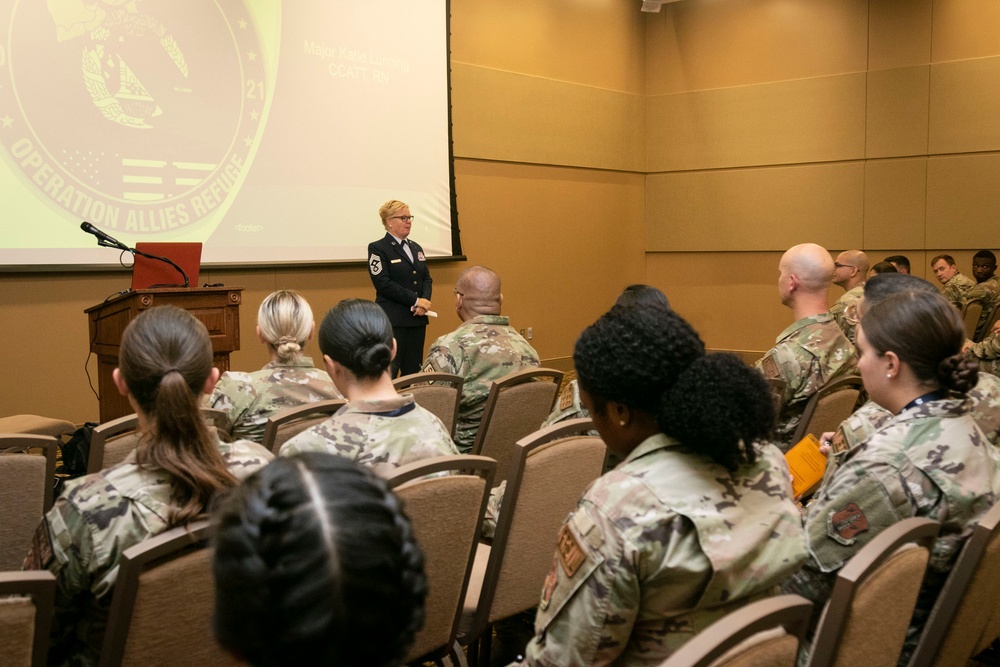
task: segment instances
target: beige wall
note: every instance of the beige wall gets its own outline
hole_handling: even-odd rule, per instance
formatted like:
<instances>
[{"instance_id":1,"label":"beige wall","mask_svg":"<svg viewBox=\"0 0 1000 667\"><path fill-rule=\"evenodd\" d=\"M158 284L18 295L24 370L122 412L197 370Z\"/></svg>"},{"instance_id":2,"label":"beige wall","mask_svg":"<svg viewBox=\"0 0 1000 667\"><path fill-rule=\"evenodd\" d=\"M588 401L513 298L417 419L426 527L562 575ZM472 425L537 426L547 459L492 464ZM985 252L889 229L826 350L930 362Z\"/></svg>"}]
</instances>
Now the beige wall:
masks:
<instances>
[{"instance_id":1,"label":"beige wall","mask_svg":"<svg viewBox=\"0 0 1000 667\"><path fill-rule=\"evenodd\" d=\"M710 346L765 350L792 316L778 303L774 285L780 252L796 242L816 241L832 251L862 247L875 261L889 254L908 254L917 275L931 276L926 261L939 252L951 251L965 274L971 273L971 256L977 248L1000 248L1000 123L1000 4L987 0L733 0L723 3L686 0L647 18L647 172L646 189L647 279L667 291L675 307L699 329ZM831 301L843 293L834 286Z\"/></svg>"},{"instance_id":2,"label":"beige wall","mask_svg":"<svg viewBox=\"0 0 1000 667\"><path fill-rule=\"evenodd\" d=\"M570 354L578 332L610 305L623 286L644 279L644 16L616 0L512 0L502 3L452 0L453 113L456 184L464 251L471 262L493 267L503 278L504 310L517 328L532 326L541 358L557 364ZM83 310L129 285L126 273L23 274L0 274L0 338L8 342L0 351L0 414L30 412L62 417L77 422L97 419L97 401L86 384L87 326ZM375 296L364 267L306 267L205 271L204 281L246 286L241 314L242 350L231 357L234 369L253 370L265 363L267 357L253 334L258 303L277 287L301 290L319 316L340 298ZM433 263L434 305L441 315L428 329L429 340L456 327L451 289L467 262ZM372 202L372 239L381 235L376 202ZM96 385L96 363L88 365Z\"/></svg>"}]
</instances>

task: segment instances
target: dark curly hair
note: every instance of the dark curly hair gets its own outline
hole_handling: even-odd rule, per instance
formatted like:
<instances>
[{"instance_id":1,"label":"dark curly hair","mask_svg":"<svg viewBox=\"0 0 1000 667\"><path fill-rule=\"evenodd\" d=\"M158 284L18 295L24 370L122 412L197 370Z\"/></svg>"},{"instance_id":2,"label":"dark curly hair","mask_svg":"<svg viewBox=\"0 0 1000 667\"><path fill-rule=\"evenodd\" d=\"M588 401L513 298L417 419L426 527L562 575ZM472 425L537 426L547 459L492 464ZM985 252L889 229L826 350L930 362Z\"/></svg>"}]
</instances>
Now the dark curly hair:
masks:
<instances>
[{"instance_id":1,"label":"dark curly hair","mask_svg":"<svg viewBox=\"0 0 1000 667\"><path fill-rule=\"evenodd\" d=\"M215 632L220 644L254 666L310 664L391 666L400 664L423 622L426 587L422 556L399 500L374 473L344 457L317 452L279 458L249 477L215 508L214 569L216 585Z\"/></svg>"},{"instance_id":2,"label":"dark curly hair","mask_svg":"<svg viewBox=\"0 0 1000 667\"><path fill-rule=\"evenodd\" d=\"M617 305L582 333L574 349L574 361L580 385L590 396L596 409L602 410L608 401L614 401L656 416L659 428L692 450L705 454L730 470L757 460L753 443L768 436L775 417L769 388L762 376L734 356L717 354L706 356L704 344L691 326L675 312L661 309Z\"/></svg>"},{"instance_id":3,"label":"dark curly hair","mask_svg":"<svg viewBox=\"0 0 1000 667\"><path fill-rule=\"evenodd\" d=\"M325 315L320 327L318 341L322 353L347 368L359 379L376 379L389 368L392 357L393 332L390 322L382 309L372 301L361 299L347 299L340 302Z\"/></svg>"},{"instance_id":4,"label":"dark curly hair","mask_svg":"<svg viewBox=\"0 0 1000 667\"><path fill-rule=\"evenodd\" d=\"M958 312L940 293L924 291L908 291L890 295L865 308L860 324L864 337L875 352L881 356L891 350L912 369L917 379L964 395L978 382L978 360L962 355L961 351L965 338L964 325Z\"/></svg>"}]
</instances>

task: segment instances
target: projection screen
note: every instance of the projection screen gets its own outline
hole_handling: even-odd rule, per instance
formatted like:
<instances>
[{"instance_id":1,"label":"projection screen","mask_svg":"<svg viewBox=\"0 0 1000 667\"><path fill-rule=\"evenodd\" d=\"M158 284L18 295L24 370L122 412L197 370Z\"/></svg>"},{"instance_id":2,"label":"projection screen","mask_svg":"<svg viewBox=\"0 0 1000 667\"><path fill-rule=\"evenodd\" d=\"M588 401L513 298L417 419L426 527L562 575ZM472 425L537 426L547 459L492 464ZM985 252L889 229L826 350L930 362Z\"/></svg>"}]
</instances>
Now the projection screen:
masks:
<instances>
[{"instance_id":1,"label":"projection screen","mask_svg":"<svg viewBox=\"0 0 1000 667\"><path fill-rule=\"evenodd\" d=\"M0 0L0 266L8 269L119 266L119 251L97 247L95 238L79 230L83 220L132 247L139 241L201 241L205 264L364 261L367 243L384 234L377 212L384 200L406 201L415 217L411 234L431 257L460 255L451 153L447 1L433 0Z\"/></svg>"}]
</instances>

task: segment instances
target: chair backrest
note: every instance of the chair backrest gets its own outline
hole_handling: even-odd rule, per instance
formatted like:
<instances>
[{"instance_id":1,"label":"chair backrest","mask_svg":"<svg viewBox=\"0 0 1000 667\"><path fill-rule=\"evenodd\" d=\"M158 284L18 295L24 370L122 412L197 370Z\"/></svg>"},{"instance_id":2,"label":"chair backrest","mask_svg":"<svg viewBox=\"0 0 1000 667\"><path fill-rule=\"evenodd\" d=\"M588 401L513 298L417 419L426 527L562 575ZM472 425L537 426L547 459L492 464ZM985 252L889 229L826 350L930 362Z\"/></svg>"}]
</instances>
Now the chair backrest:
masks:
<instances>
[{"instance_id":1,"label":"chair backrest","mask_svg":"<svg viewBox=\"0 0 1000 667\"><path fill-rule=\"evenodd\" d=\"M417 404L429 411L440 419L450 434L454 437L464 378L460 376L446 373L432 373L428 372L407 375L394 380L393 384L398 393L412 393Z\"/></svg>"},{"instance_id":2,"label":"chair backrest","mask_svg":"<svg viewBox=\"0 0 1000 667\"><path fill-rule=\"evenodd\" d=\"M24 434L47 435L59 438L70 435L76 430L76 426L71 422L64 420L28 414L22 414L5 417L0 417L0 434Z\"/></svg>"},{"instance_id":3,"label":"chair backrest","mask_svg":"<svg viewBox=\"0 0 1000 667\"><path fill-rule=\"evenodd\" d=\"M661 663L660 667L750 667L791 667L795 665L799 646L806 636L813 604L799 595L781 595L750 603L728 614L706 628L686 643L669 658Z\"/></svg>"},{"instance_id":4,"label":"chair backrest","mask_svg":"<svg viewBox=\"0 0 1000 667\"><path fill-rule=\"evenodd\" d=\"M0 572L0 664L9 667L43 667L46 663L51 623L53 614L56 585L55 577L49 571L30 571L26 572ZM24 596L15 598L5 596Z\"/></svg>"},{"instance_id":5,"label":"chair backrest","mask_svg":"<svg viewBox=\"0 0 1000 667\"><path fill-rule=\"evenodd\" d=\"M861 664L870 667L895 667L901 653L934 540L940 529L940 523L925 518L915 517L898 522L882 531L856 553L839 571L830 597L819 621L810 653L810 667L856 667Z\"/></svg>"},{"instance_id":6,"label":"chair backrest","mask_svg":"<svg viewBox=\"0 0 1000 667\"><path fill-rule=\"evenodd\" d=\"M44 515L51 507L53 502L54 474L58 441L52 436L26 435L0 435L0 571L20 569L30 548L33 536ZM29 449L43 449L43 455L29 453Z\"/></svg>"},{"instance_id":7,"label":"chair backrest","mask_svg":"<svg viewBox=\"0 0 1000 667\"><path fill-rule=\"evenodd\" d=\"M994 305L985 320L985 324L979 336L975 341L978 342L982 340L988 336L992 328L1000 317L1000 299Z\"/></svg>"},{"instance_id":8,"label":"chair backrest","mask_svg":"<svg viewBox=\"0 0 1000 667\"><path fill-rule=\"evenodd\" d=\"M984 308L984 304L982 300L977 299L967 302L963 308L963 319L967 339L973 339L982 313Z\"/></svg>"},{"instance_id":9,"label":"chair backrest","mask_svg":"<svg viewBox=\"0 0 1000 667\"><path fill-rule=\"evenodd\" d=\"M858 375L849 375L830 382L810 397L806 404L799 424L791 442L796 443L810 433L818 437L824 432L835 431L843 421L855 411L864 384Z\"/></svg>"},{"instance_id":10,"label":"chair backrest","mask_svg":"<svg viewBox=\"0 0 1000 667\"><path fill-rule=\"evenodd\" d=\"M552 410L563 375L561 371L545 368L533 368L509 375L493 383L486 401L473 448L471 453L492 458L497 462L497 483L504 481L509 470L515 442L539 429Z\"/></svg>"},{"instance_id":11,"label":"chair backrest","mask_svg":"<svg viewBox=\"0 0 1000 667\"><path fill-rule=\"evenodd\" d=\"M460 641L465 644L479 637L489 624L534 607L551 565L560 526L588 486L601 475L607 448L601 438L587 434L593 427L592 419L574 419L537 431L516 443L504 495L475 613L469 632Z\"/></svg>"},{"instance_id":12,"label":"chair backrest","mask_svg":"<svg viewBox=\"0 0 1000 667\"><path fill-rule=\"evenodd\" d=\"M276 455L283 444L300 433L328 419L348 402L344 399L331 399L323 401L295 406L275 413L267 419L261 444Z\"/></svg>"},{"instance_id":13,"label":"chair backrest","mask_svg":"<svg viewBox=\"0 0 1000 667\"><path fill-rule=\"evenodd\" d=\"M206 545L210 528L209 521L203 520L170 530L123 551L114 588L100 660L101 666L164 664L180 662L191 664L233 665L237 664L214 640L212 628L214 601L214 586L211 568L211 551Z\"/></svg>"},{"instance_id":14,"label":"chair backrest","mask_svg":"<svg viewBox=\"0 0 1000 667\"><path fill-rule=\"evenodd\" d=\"M997 598L1000 593L1000 503L986 513L967 540L953 566L928 619L911 662L911 667L925 667L931 665L966 665L971 656L988 646L996 637L997 632L994 619L997 613Z\"/></svg>"},{"instance_id":15,"label":"chair backrest","mask_svg":"<svg viewBox=\"0 0 1000 667\"><path fill-rule=\"evenodd\" d=\"M496 463L488 458L476 456L449 456L425 460L402 466L386 478L387 483L404 502L404 509L412 524L415 537L424 554L428 591L425 606L425 622L404 662L409 663L426 656L430 659L449 652L453 647L476 548L478 535L493 482Z\"/></svg>"},{"instance_id":16,"label":"chair backrest","mask_svg":"<svg viewBox=\"0 0 1000 667\"><path fill-rule=\"evenodd\" d=\"M88 455L87 473L92 474L122 462L136 447L139 441L140 435L137 430L138 426L138 418L137 414L131 414L101 424L95 428L92 434Z\"/></svg>"}]
</instances>

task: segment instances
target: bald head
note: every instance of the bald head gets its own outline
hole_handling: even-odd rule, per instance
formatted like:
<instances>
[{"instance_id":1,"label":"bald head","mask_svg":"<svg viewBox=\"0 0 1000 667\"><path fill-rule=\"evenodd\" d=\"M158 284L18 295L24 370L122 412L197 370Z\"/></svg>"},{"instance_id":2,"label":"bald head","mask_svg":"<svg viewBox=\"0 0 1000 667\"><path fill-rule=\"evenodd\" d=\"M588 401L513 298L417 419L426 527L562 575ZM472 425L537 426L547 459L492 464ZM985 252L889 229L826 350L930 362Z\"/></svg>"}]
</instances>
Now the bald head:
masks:
<instances>
[{"instance_id":1,"label":"bald head","mask_svg":"<svg viewBox=\"0 0 1000 667\"><path fill-rule=\"evenodd\" d=\"M455 288L461 299L459 310L473 317L480 315L498 315L501 311L501 282L499 277L493 270L480 266L472 266L463 271L460 275Z\"/></svg>"},{"instance_id":2,"label":"bald head","mask_svg":"<svg viewBox=\"0 0 1000 667\"><path fill-rule=\"evenodd\" d=\"M852 249L840 253L835 260L835 270L833 282L846 290L850 290L864 283L870 267L869 261L866 254L860 250Z\"/></svg>"},{"instance_id":3,"label":"bald head","mask_svg":"<svg viewBox=\"0 0 1000 667\"><path fill-rule=\"evenodd\" d=\"M798 290L810 294L822 294L824 298L832 282L835 267L834 262L829 253L821 246L811 243L807 243L794 246L784 253L779 264L779 269L782 275L793 277Z\"/></svg>"}]
</instances>

